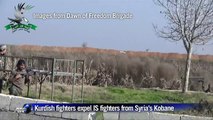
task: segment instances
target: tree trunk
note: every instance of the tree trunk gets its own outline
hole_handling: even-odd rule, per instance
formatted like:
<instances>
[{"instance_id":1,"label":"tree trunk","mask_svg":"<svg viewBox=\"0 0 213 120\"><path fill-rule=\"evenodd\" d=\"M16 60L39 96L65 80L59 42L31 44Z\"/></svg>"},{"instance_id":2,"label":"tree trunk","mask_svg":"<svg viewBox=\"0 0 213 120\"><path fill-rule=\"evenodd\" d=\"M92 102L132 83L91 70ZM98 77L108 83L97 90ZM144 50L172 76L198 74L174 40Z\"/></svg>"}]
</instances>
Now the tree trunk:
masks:
<instances>
[{"instance_id":1,"label":"tree trunk","mask_svg":"<svg viewBox=\"0 0 213 120\"><path fill-rule=\"evenodd\" d=\"M190 46L187 52L187 56L185 68L184 79L183 83L182 92L184 93L188 92L189 79L190 73L191 64L192 52L192 46Z\"/></svg>"}]
</instances>

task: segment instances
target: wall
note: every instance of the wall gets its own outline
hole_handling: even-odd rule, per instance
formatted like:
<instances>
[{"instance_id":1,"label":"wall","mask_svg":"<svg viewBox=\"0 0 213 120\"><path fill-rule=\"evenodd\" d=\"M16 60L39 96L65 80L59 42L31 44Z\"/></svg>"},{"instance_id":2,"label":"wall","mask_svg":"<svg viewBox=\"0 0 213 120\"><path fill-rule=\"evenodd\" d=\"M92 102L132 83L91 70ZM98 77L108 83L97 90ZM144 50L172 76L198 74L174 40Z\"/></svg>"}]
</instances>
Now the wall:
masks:
<instances>
[{"instance_id":1,"label":"wall","mask_svg":"<svg viewBox=\"0 0 213 120\"><path fill-rule=\"evenodd\" d=\"M25 103L52 103L52 101L41 100L37 99L33 99L21 97L0 94L0 120L88 120L88 114L90 113L70 112L66 112L62 113L58 112L39 112L26 114L20 113L15 112L17 107L18 108L22 108ZM157 113L150 113L146 112L142 113L130 113L126 112L118 113L114 112L116 113L103 113L104 120L213 120L213 118L209 117L196 117L192 116L175 114Z\"/></svg>"}]
</instances>

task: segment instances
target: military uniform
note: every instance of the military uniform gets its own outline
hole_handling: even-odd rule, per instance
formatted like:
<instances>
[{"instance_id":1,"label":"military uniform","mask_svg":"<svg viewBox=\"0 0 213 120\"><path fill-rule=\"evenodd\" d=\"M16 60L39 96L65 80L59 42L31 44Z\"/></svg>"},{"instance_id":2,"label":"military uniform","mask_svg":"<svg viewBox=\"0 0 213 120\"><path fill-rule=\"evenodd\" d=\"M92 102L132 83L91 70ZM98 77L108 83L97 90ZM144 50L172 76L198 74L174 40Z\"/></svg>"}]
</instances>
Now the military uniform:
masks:
<instances>
[{"instance_id":1,"label":"military uniform","mask_svg":"<svg viewBox=\"0 0 213 120\"><path fill-rule=\"evenodd\" d=\"M16 78L15 79L16 75L13 75L9 80L9 94L12 95L18 96L22 96L22 92L24 87L24 85L26 82L28 78L26 77L28 76L22 75L23 76L17 79ZM23 71L16 70L16 72L26 72L26 70L21 70Z\"/></svg>"},{"instance_id":2,"label":"military uniform","mask_svg":"<svg viewBox=\"0 0 213 120\"><path fill-rule=\"evenodd\" d=\"M3 56L6 54L6 50L7 46L3 44L1 44L0 47L0 69L4 70L5 68L6 70L7 65L6 67L5 60L7 60L6 57ZM7 73L3 71L0 71L0 94L2 92L3 86L7 78L9 77Z\"/></svg>"},{"instance_id":3,"label":"military uniform","mask_svg":"<svg viewBox=\"0 0 213 120\"><path fill-rule=\"evenodd\" d=\"M8 81L10 74L9 72L0 71L0 94L2 91L2 89L7 89L8 85ZM7 61L5 62L8 62L8 59L5 57L0 57L0 61L4 61L2 62L0 62L0 69L2 70L10 68L9 67L7 63L5 66L4 62L5 58Z\"/></svg>"},{"instance_id":4,"label":"military uniform","mask_svg":"<svg viewBox=\"0 0 213 120\"><path fill-rule=\"evenodd\" d=\"M0 72L0 94L2 91L3 87L3 83L6 79L5 80L6 75L5 77L5 72L1 71ZM0 69L4 69L4 61L6 58L1 56L0 59Z\"/></svg>"}]
</instances>

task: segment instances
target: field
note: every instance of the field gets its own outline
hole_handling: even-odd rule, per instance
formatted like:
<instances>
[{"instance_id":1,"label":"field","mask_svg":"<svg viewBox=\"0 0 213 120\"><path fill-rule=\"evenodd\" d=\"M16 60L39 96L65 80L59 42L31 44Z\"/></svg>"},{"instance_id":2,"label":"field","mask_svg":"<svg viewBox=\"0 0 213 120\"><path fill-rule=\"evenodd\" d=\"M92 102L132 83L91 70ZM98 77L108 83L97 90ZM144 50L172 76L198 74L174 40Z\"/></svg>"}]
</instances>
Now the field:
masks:
<instances>
[{"instance_id":1,"label":"field","mask_svg":"<svg viewBox=\"0 0 213 120\"><path fill-rule=\"evenodd\" d=\"M206 100L210 103L213 103L213 94L208 94L200 92L190 92L186 94L181 93L181 91L168 91L157 89L131 89L119 87L106 87L88 86L84 86L83 93L83 102L86 103L199 103L202 98L202 100ZM63 102L71 102L72 91L72 87L71 85L69 86L65 84L61 84L57 83L55 84L54 101ZM50 100L51 96L50 95L51 88L51 84L46 82L43 86L42 90L41 99L43 99ZM213 114L212 113L200 112L184 111L182 112L174 112L177 113L202 116L211 116L212 118ZM74 103L75 102L81 103L81 86L75 86L74 89L74 95L75 99ZM34 86L31 86L31 88L30 97L34 97L35 95L33 91L35 90ZM102 119L103 115L102 113L98 113L97 118L98 116L97 120ZM204 111L208 111L206 110L201 110ZM26 91L24 94L26 95Z\"/></svg>"},{"instance_id":2,"label":"field","mask_svg":"<svg viewBox=\"0 0 213 120\"><path fill-rule=\"evenodd\" d=\"M196 103L200 101L202 99L204 99L208 101L213 102L213 95L211 94L207 94L200 92L191 92L184 94L179 91L169 91L154 89L131 89L119 87L106 87L88 86L84 86L83 95L83 99L84 103ZM61 84L57 83L55 85L54 97L54 101L63 102L71 102L72 91L72 87L71 85L69 86L65 84ZM49 83L44 83L42 86L41 99L50 100L51 96L51 84ZM80 97L81 99L81 86L75 86L74 88L74 92L75 102L81 102ZM30 96L28 97L35 97L35 85L32 85L30 91ZM24 95L26 95L26 90L24 90Z\"/></svg>"},{"instance_id":3,"label":"field","mask_svg":"<svg viewBox=\"0 0 213 120\"><path fill-rule=\"evenodd\" d=\"M162 89L166 89L181 90L181 81L183 77L185 68L185 60L186 56L185 54L169 53L143 52L145 51L121 51L117 50L103 49L84 47L74 47L70 48L66 47L56 47L40 46L24 45L20 46L10 45L8 54L13 55L27 57L31 56L35 56L66 59L76 60L78 59L85 60L85 85L94 85L103 86L106 84L109 86L121 86L125 88L149 88L158 87ZM193 55L191 68L190 75L193 78L189 85L189 90L198 91L205 91L208 87L208 85L213 86L213 80L212 82L213 74L213 56L209 55ZM45 60L38 61L33 64L33 66L40 69L44 69L51 70L51 63ZM68 83L71 81L69 79L62 77L59 78L54 81L65 81L62 83ZM70 67L64 63L59 65L60 70L65 70ZM204 78L203 84L193 79L197 77ZM213 87L211 87L209 91L213 91Z\"/></svg>"},{"instance_id":4,"label":"field","mask_svg":"<svg viewBox=\"0 0 213 120\"><path fill-rule=\"evenodd\" d=\"M185 59L185 54L167 53L139 52L123 51L109 50L90 48L85 47L81 48L48 47L46 46L30 46L26 45L24 46L10 46L10 54L18 56L37 56L72 59L85 59L85 71L87 71L85 77L85 85L83 88L83 102L86 103L197 103L203 100L213 103L213 94L201 92L191 92L184 94L179 91L181 88L181 79L183 75ZM212 80L213 76L213 56L209 55L193 55L193 58L191 70L191 76L201 77L205 78L204 84L196 82L191 82L188 89L196 91L204 91L208 86L213 84ZM75 99L74 102L78 103L82 102L81 97L81 85L76 85L73 92L72 89L72 85L66 85L70 83L69 79L65 79L64 77L55 80L54 93L54 97L53 101L62 102L71 102L72 98L72 92ZM51 100L51 83L45 82L42 86L41 98L39 99ZM35 85L30 85L30 94L27 97L26 88L24 91L24 97L38 98L38 92L39 86L36 91ZM38 62L35 66L39 67L43 66L42 62ZM67 66L61 64L60 68L66 69ZM199 115L203 114L189 113L189 112L185 114ZM213 87L211 87L211 92L213 91ZM169 91L165 89L173 89ZM5 91L3 92L7 93L9 92ZM59 82L64 81L66 82ZM155 89L160 88L162 89Z\"/></svg>"},{"instance_id":5,"label":"field","mask_svg":"<svg viewBox=\"0 0 213 120\"><path fill-rule=\"evenodd\" d=\"M84 86L83 97L83 102L86 103L197 103L202 99L212 103L213 101L213 95L200 92L191 92L184 94L180 92L182 91L168 91L157 89L131 89L119 87L106 87L88 86ZM54 101L61 102L71 102L72 90L72 86L70 85L55 83ZM41 99L47 100L51 100L51 84L47 82L42 85ZM76 98L74 102L79 103L81 102L81 86L75 86L74 89L75 98ZM197 113L189 111L190 112L181 112L181 114L186 114L204 116L213 116L210 114L206 115L205 113ZM34 98L35 98L35 85L31 85L30 88L30 93L29 97ZM100 111L97 115L97 120L99 120L103 119L103 115ZM26 98L27 92L27 90L25 89L23 94ZM7 90L4 91L4 93L8 94ZM37 92L37 96L38 98L38 94Z\"/></svg>"}]
</instances>

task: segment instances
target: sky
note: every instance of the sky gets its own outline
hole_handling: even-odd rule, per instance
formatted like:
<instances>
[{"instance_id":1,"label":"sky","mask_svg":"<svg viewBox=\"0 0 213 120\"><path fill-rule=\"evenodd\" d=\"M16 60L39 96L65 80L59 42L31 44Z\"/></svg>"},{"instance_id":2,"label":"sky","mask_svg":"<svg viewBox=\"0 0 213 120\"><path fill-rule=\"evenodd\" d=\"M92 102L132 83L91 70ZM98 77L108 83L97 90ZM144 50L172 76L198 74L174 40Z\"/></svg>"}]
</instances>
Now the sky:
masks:
<instances>
[{"instance_id":1,"label":"sky","mask_svg":"<svg viewBox=\"0 0 213 120\"><path fill-rule=\"evenodd\" d=\"M183 46L182 42L172 42L158 37L154 31L153 24L157 25L162 26L166 24L166 20L160 12L161 8L155 5L152 0L24 0L0 0L0 43L9 44L20 45L27 44L34 45L53 46L76 47L81 47L83 43L87 43L87 46L90 47L108 49L124 50L137 51L146 51L148 48L150 52L177 53L185 53L185 49ZM73 14L78 14L82 15L86 13L110 13L108 14L117 13L129 13L132 15L131 19L87 19L46 19L46 20L35 18L34 14L46 13L47 14L56 13L60 13L65 14L69 12ZM29 33L25 31L17 31L13 33L11 30L6 30L4 27L10 23L7 17L14 18L15 11L14 6L17 6L18 3L25 3L34 6L31 10L24 12L24 16L33 24L37 26L36 30L31 29ZM206 54L213 55L213 41L207 45L203 46L195 46L193 52L195 54Z\"/></svg>"}]
</instances>

